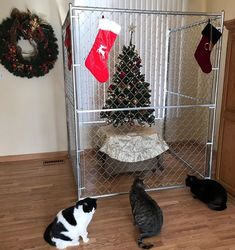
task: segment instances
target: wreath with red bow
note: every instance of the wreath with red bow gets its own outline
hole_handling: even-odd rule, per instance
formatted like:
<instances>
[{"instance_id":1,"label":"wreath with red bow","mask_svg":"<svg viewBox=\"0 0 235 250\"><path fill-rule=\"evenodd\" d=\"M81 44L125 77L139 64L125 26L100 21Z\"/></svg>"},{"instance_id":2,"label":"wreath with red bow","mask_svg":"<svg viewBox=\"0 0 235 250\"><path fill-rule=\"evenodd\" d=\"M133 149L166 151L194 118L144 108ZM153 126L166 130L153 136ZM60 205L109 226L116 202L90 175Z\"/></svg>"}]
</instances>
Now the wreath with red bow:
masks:
<instances>
[{"instance_id":1,"label":"wreath with red bow","mask_svg":"<svg viewBox=\"0 0 235 250\"><path fill-rule=\"evenodd\" d=\"M58 56L58 49L57 40L55 36L53 28L47 23L41 19L35 14L32 14L29 10L26 12L21 12L17 9L13 9L11 13L11 17L6 18L0 25L0 59L1 63L6 69L12 73L17 76L30 78L43 76L49 72L53 68ZM24 53L18 43L20 39L28 40L34 50L30 54Z\"/></svg>"}]
</instances>

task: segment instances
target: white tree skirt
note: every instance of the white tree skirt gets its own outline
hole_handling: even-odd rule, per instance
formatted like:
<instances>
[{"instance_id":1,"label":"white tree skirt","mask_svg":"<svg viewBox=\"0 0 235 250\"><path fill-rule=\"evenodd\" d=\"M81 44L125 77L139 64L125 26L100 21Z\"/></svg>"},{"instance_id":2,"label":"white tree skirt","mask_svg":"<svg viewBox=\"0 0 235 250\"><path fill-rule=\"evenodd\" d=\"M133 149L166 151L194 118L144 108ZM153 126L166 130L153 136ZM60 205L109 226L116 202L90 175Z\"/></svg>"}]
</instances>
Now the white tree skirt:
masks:
<instances>
[{"instance_id":1,"label":"white tree skirt","mask_svg":"<svg viewBox=\"0 0 235 250\"><path fill-rule=\"evenodd\" d=\"M153 127L128 126L117 128L113 127L113 125L107 125L109 126L104 126L99 129L97 134L99 139L98 144L101 152L105 153L112 158L122 162L137 162L147 160L156 157L164 152L169 149L169 148L165 141L161 137L156 130L156 127L152 128Z\"/></svg>"}]
</instances>

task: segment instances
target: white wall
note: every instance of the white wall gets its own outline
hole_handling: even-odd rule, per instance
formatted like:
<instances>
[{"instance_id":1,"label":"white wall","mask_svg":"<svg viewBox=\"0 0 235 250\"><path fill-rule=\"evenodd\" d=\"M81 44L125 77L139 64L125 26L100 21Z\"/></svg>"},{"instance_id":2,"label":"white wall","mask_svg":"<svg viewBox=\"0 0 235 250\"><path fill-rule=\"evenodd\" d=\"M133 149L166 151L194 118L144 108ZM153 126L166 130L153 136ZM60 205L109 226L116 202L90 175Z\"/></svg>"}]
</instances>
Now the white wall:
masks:
<instances>
[{"instance_id":1,"label":"white wall","mask_svg":"<svg viewBox=\"0 0 235 250\"><path fill-rule=\"evenodd\" d=\"M1 0L0 17L1 21L10 15L11 9L15 7L22 11L26 11L26 8L46 19L53 27L58 40L59 50L59 57L55 64L54 68L46 75L42 77L32 79L17 77L10 73L0 64L0 72L1 76L0 85L0 156L7 155L12 155L48 152L62 151L67 149L66 119L65 113L63 65L61 39L61 20L60 13L64 15L62 10L67 7L66 1L61 1L49 0L45 1L29 0L19 0L15 1L9 0Z\"/></svg>"},{"instance_id":2,"label":"white wall","mask_svg":"<svg viewBox=\"0 0 235 250\"><path fill-rule=\"evenodd\" d=\"M9 16L12 8L16 7L23 11L27 8L45 18L51 24L55 31L58 42L60 54L55 66L48 74L43 77L31 79L16 77L10 73L0 64L0 73L2 77L0 81L0 156L46 152L62 151L67 149L66 122L65 113L63 73L62 45L61 38L61 21L64 20L68 7L69 0L49 0L45 1L31 0L1 0L0 17L0 21ZM218 11L222 9L226 10L226 20L235 16L235 8L232 0L218 1L220 0L183 0L184 11ZM98 3L94 0L93 5Z\"/></svg>"},{"instance_id":3,"label":"white wall","mask_svg":"<svg viewBox=\"0 0 235 250\"><path fill-rule=\"evenodd\" d=\"M234 1L232 0L222 0L224 1L218 0L206 0L206 9L211 12L214 12L224 10L225 12L225 20L235 19L235 8Z\"/></svg>"},{"instance_id":4,"label":"white wall","mask_svg":"<svg viewBox=\"0 0 235 250\"><path fill-rule=\"evenodd\" d=\"M183 2L184 9L183 9L184 11L195 12L202 12L206 11L206 0L182 0Z\"/></svg>"}]
</instances>

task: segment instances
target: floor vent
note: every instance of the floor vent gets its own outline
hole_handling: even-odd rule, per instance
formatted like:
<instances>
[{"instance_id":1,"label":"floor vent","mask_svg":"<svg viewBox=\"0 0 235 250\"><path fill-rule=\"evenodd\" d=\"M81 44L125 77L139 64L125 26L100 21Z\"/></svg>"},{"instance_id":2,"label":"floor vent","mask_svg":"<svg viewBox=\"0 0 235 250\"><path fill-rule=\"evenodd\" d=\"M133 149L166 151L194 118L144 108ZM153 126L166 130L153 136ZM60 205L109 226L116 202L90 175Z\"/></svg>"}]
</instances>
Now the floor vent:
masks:
<instances>
[{"instance_id":1,"label":"floor vent","mask_svg":"<svg viewBox=\"0 0 235 250\"><path fill-rule=\"evenodd\" d=\"M51 165L64 164L65 162L65 160L61 159L59 160L51 160L43 161L43 165L46 166Z\"/></svg>"}]
</instances>

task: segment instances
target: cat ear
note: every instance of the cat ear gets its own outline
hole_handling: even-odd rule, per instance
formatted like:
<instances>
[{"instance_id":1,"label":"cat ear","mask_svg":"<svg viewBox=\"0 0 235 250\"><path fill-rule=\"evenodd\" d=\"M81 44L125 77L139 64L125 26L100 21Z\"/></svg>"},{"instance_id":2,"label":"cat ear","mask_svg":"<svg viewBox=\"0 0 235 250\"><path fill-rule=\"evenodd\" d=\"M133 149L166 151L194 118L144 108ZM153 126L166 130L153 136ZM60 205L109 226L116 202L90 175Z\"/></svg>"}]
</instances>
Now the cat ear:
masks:
<instances>
[{"instance_id":1,"label":"cat ear","mask_svg":"<svg viewBox=\"0 0 235 250\"><path fill-rule=\"evenodd\" d=\"M144 179L138 178L138 182L142 184L144 184Z\"/></svg>"},{"instance_id":2,"label":"cat ear","mask_svg":"<svg viewBox=\"0 0 235 250\"><path fill-rule=\"evenodd\" d=\"M82 200L81 200L77 202L76 205L77 209L81 204L82 206Z\"/></svg>"},{"instance_id":3,"label":"cat ear","mask_svg":"<svg viewBox=\"0 0 235 250\"><path fill-rule=\"evenodd\" d=\"M143 180L139 178L141 177L137 176L136 176L134 180L136 182L143 182Z\"/></svg>"}]
</instances>

